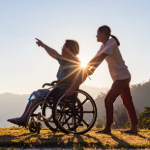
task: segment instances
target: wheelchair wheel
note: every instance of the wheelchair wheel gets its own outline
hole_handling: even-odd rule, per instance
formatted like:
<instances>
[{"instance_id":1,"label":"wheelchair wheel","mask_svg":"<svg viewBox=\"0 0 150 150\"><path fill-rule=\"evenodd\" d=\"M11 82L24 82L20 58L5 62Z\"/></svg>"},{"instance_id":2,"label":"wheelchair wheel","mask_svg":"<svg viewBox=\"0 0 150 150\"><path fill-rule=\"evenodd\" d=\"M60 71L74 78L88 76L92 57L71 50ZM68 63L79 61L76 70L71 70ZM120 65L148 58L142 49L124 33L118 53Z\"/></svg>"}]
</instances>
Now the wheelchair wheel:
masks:
<instances>
[{"instance_id":1,"label":"wheelchair wheel","mask_svg":"<svg viewBox=\"0 0 150 150\"><path fill-rule=\"evenodd\" d=\"M52 131L54 132L58 132L58 130L53 120L52 113L52 111L53 103L45 103L42 110L42 115L46 117L48 120L49 118L49 122L46 121L44 122L47 127Z\"/></svg>"},{"instance_id":2,"label":"wheelchair wheel","mask_svg":"<svg viewBox=\"0 0 150 150\"><path fill-rule=\"evenodd\" d=\"M64 126L67 126L70 131L74 131L80 124L82 120L83 115L82 110L83 112L83 108L79 99L77 97L75 104L72 99L62 99L58 105L57 110L57 118L62 125L66 120L69 115L70 118L66 123ZM74 103L76 108L78 107L78 111L79 109L80 113L78 113L78 118L76 118L76 124L74 124L74 119L71 113L72 113L74 107ZM54 114L56 113L53 110L53 117L55 121L54 121L56 125L58 125L58 127L59 127L55 118L56 118ZM66 132L61 128L59 128L61 131L66 133L68 132Z\"/></svg>"},{"instance_id":3,"label":"wheelchair wheel","mask_svg":"<svg viewBox=\"0 0 150 150\"><path fill-rule=\"evenodd\" d=\"M60 130L61 131L67 134L70 133L79 134L83 134L90 130L93 126L96 120L97 114L97 109L95 103L93 99L89 94L84 91L80 90L77 90L73 93L76 94L76 98L67 97L66 98L64 94L55 104L53 108L53 118L55 122L55 123ZM72 100L72 98L74 99L76 100Z\"/></svg>"}]
</instances>

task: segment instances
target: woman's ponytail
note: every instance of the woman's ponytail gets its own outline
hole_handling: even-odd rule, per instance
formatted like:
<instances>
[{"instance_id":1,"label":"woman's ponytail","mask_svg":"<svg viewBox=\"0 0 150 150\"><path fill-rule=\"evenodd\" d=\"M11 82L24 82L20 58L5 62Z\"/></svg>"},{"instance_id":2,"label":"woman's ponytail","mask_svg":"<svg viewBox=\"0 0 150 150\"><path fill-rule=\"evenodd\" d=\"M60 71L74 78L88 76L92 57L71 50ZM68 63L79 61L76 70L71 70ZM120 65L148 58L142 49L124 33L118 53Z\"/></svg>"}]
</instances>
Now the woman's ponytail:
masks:
<instances>
[{"instance_id":1,"label":"woman's ponytail","mask_svg":"<svg viewBox=\"0 0 150 150\"><path fill-rule=\"evenodd\" d=\"M113 38L114 38L118 46L120 46L120 43L118 39L116 39L118 38L113 35L109 35Z\"/></svg>"},{"instance_id":2,"label":"woman's ponytail","mask_svg":"<svg viewBox=\"0 0 150 150\"><path fill-rule=\"evenodd\" d=\"M116 42L119 47L120 45L120 43L118 39L116 39L118 38L113 35L111 35L111 30L109 26L105 25L104 25L100 27L99 26L98 31L102 32L100 33L105 33L105 34L109 39L110 36L115 39Z\"/></svg>"}]
</instances>

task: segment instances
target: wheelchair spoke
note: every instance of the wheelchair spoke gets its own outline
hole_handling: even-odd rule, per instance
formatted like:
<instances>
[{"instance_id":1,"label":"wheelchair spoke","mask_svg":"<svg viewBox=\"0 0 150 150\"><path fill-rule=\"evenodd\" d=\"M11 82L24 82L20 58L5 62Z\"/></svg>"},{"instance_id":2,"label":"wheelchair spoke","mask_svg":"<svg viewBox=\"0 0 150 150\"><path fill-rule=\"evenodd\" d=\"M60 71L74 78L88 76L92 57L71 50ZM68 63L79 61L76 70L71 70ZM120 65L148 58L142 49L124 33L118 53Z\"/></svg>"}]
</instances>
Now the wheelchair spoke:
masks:
<instances>
[{"instance_id":1,"label":"wheelchair spoke","mask_svg":"<svg viewBox=\"0 0 150 150\"><path fill-rule=\"evenodd\" d=\"M57 113L57 117L61 115L60 113Z\"/></svg>"},{"instance_id":2,"label":"wheelchair spoke","mask_svg":"<svg viewBox=\"0 0 150 150\"><path fill-rule=\"evenodd\" d=\"M64 114L70 116L72 115L69 114Z\"/></svg>"},{"instance_id":3,"label":"wheelchair spoke","mask_svg":"<svg viewBox=\"0 0 150 150\"><path fill-rule=\"evenodd\" d=\"M59 119L60 122L63 116L62 113Z\"/></svg>"},{"instance_id":4,"label":"wheelchair spoke","mask_svg":"<svg viewBox=\"0 0 150 150\"><path fill-rule=\"evenodd\" d=\"M57 108L58 113L71 113L71 111L70 110L72 109L65 110L66 111L62 111L58 109Z\"/></svg>"},{"instance_id":5,"label":"wheelchair spoke","mask_svg":"<svg viewBox=\"0 0 150 150\"><path fill-rule=\"evenodd\" d=\"M89 126L89 125L85 120L81 119L86 125L88 128Z\"/></svg>"},{"instance_id":6,"label":"wheelchair spoke","mask_svg":"<svg viewBox=\"0 0 150 150\"><path fill-rule=\"evenodd\" d=\"M70 130L70 127L68 123L67 125Z\"/></svg>"},{"instance_id":7,"label":"wheelchair spoke","mask_svg":"<svg viewBox=\"0 0 150 150\"><path fill-rule=\"evenodd\" d=\"M85 123L88 128L89 126L89 125L83 118L80 120L84 122L84 125ZM79 114L78 117L80 117Z\"/></svg>"},{"instance_id":8,"label":"wheelchair spoke","mask_svg":"<svg viewBox=\"0 0 150 150\"><path fill-rule=\"evenodd\" d=\"M65 120L66 120L66 115L63 115Z\"/></svg>"},{"instance_id":9,"label":"wheelchair spoke","mask_svg":"<svg viewBox=\"0 0 150 150\"><path fill-rule=\"evenodd\" d=\"M49 122L53 122L53 120L52 115L50 118L46 118L49 119Z\"/></svg>"},{"instance_id":10,"label":"wheelchair spoke","mask_svg":"<svg viewBox=\"0 0 150 150\"><path fill-rule=\"evenodd\" d=\"M87 98L80 104L82 105L89 99Z\"/></svg>"},{"instance_id":11,"label":"wheelchair spoke","mask_svg":"<svg viewBox=\"0 0 150 150\"><path fill-rule=\"evenodd\" d=\"M69 116L62 125L63 127L65 123L66 124L72 116Z\"/></svg>"}]
</instances>

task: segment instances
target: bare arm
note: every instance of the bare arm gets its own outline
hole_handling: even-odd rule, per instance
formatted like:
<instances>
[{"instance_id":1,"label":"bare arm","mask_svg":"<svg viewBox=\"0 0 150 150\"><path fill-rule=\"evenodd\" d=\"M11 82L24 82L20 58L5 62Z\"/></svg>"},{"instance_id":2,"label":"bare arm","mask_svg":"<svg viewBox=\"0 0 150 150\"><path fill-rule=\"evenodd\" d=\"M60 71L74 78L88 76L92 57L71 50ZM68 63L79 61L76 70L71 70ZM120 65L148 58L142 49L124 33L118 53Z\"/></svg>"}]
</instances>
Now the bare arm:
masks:
<instances>
[{"instance_id":1,"label":"bare arm","mask_svg":"<svg viewBox=\"0 0 150 150\"><path fill-rule=\"evenodd\" d=\"M95 55L90 61L87 65L87 69L90 69L95 63L98 58L98 55Z\"/></svg>"},{"instance_id":2,"label":"bare arm","mask_svg":"<svg viewBox=\"0 0 150 150\"><path fill-rule=\"evenodd\" d=\"M87 74L85 68L82 73L81 72L81 76L80 74L75 81L71 86L70 88L74 91L76 89L85 81L88 75Z\"/></svg>"},{"instance_id":3,"label":"bare arm","mask_svg":"<svg viewBox=\"0 0 150 150\"><path fill-rule=\"evenodd\" d=\"M55 60L56 58L59 53L55 50L51 48L38 39L36 37L37 42L36 42L38 46L40 46L44 48L50 56L54 58Z\"/></svg>"},{"instance_id":4,"label":"bare arm","mask_svg":"<svg viewBox=\"0 0 150 150\"><path fill-rule=\"evenodd\" d=\"M102 53L97 59L92 67L89 71L93 73L96 69L102 62L108 54Z\"/></svg>"}]
</instances>

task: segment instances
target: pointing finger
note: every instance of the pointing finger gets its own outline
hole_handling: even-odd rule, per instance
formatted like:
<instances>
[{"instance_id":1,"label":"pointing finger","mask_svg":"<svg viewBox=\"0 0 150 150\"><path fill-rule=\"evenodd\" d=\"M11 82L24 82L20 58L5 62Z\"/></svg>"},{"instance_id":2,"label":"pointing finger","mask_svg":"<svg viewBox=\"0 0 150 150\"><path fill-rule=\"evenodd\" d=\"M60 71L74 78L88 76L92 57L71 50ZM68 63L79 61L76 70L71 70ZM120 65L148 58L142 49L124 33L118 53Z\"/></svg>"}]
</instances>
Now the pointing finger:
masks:
<instances>
[{"instance_id":1,"label":"pointing finger","mask_svg":"<svg viewBox=\"0 0 150 150\"><path fill-rule=\"evenodd\" d=\"M35 39L39 41L39 39L35 38Z\"/></svg>"}]
</instances>

